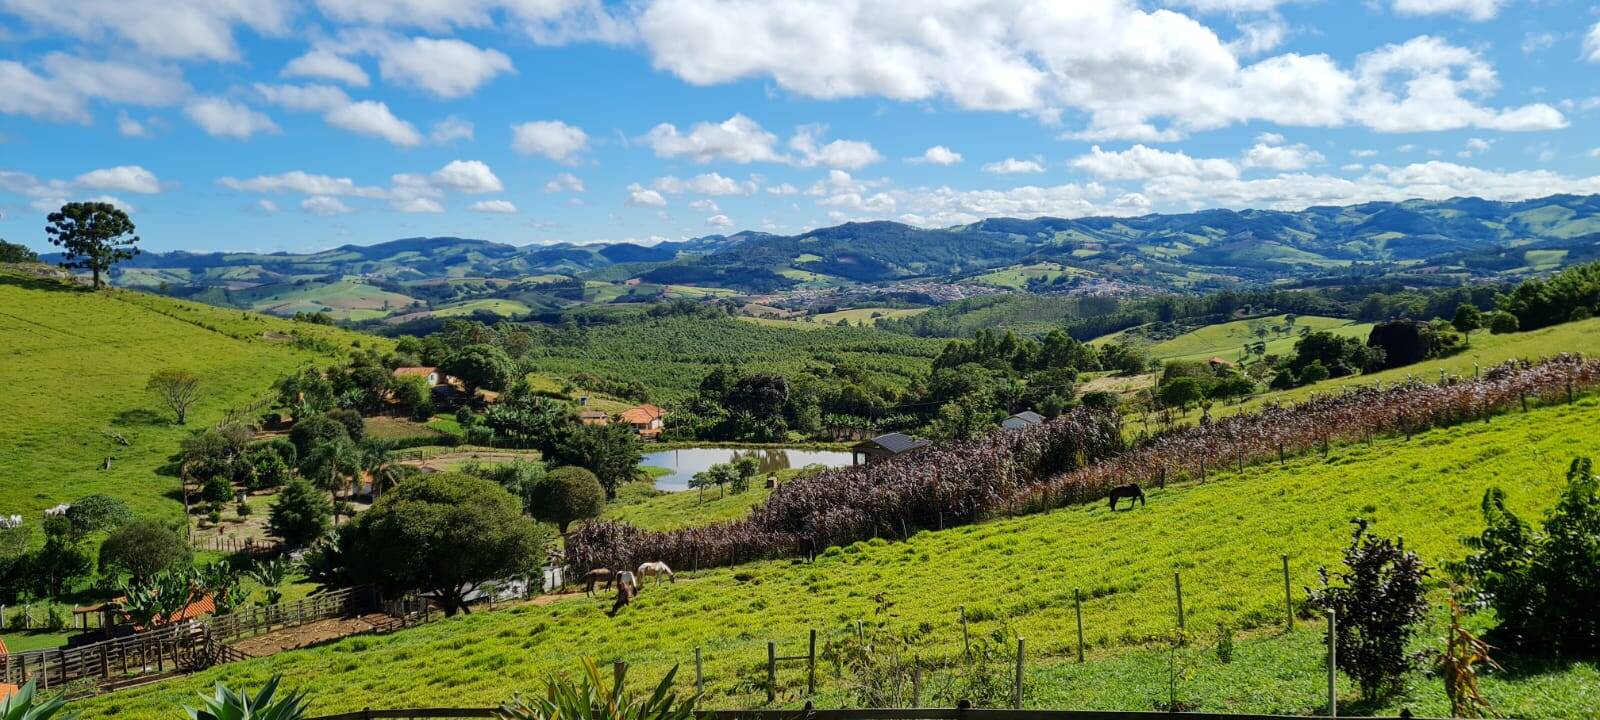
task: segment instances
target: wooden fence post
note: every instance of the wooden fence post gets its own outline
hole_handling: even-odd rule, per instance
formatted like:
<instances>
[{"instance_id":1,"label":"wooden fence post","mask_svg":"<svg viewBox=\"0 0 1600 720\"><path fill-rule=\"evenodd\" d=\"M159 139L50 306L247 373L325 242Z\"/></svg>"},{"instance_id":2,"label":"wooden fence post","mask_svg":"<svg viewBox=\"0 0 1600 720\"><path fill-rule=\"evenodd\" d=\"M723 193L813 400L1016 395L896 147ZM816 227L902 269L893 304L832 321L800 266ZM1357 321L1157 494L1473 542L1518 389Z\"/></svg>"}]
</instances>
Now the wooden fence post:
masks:
<instances>
[{"instance_id":1,"label":"wooden fence post","mask_svg":"<svg viewBox=\"0 0 1600 720\"><path fill-rule=\"evenodd\" d=\"M613 672L614 688L620 691L624 684L626 668L626 662L619 660L614 662L613 667Z\"/></svg>"},{"instance_id":2,"label":"wooden fence post","mask_svg":"<svg viewBox=\"0 0 1600 720\"><path fill-rule=\"evenodd\" d=\"M964 648L963 657L970 660L970 639L968 623L966 615L965 606L961 604L958 608L960 616L960 621L962 629L963 646Z\"/></svg>"},{"instance_id":3,"label":"wooden fence post","mask_svg":"<svg viewBox=\"0 0 1600 720\"><path fill-rule=\"evenodd\" d=\"M912 673L912 707L915 708L921 707L922 668L920 666L920 658L914 658L914 663Z\"/></svg>"},{"instance_id":4,"label":"wooden fence post","mask_svg":"<svg viewBox=\"0 0 1600 720\"><path fill-rule=\"evenodd\" d=\"M695 685L697 693L704 694L703 664L702 653L702 649L697 646L694 653L695 661Z\"/></svg>"},{"instance_id":5,"label":"wooden fence post","mask_svg":"<svg viewBox=\"0 0 1600 720\"><path fill-rule=\"evenodd\" d=\"M1294 627L1294 618L1288 554L1281 554L1281 556L1284 584L1286 623L1286 631L1292 632Z\"/></svg>"},{"instance_id":6,"label":"wooden fence post","mask_svg":"<svg viewBox=\"0 0 1600 720\"><path fill-rule=\"evenodd\" d=\"M1327 671L1328 683L1328 697L1329 717L1337 717L1336 671L1337 667L1336 632L1337 625L1335 612L1331 607L1328 611L1328 647L1327 651L1328 661Z\"/></svg>"},{"instance_id":7,"label":"wooden fence post","mask_svg":"<svg viewBox=\"0 0 1600 720\"><path fill-rule=\"evenodd\" d=\"M809 641L807 662L808 668L807 693L808 697L815 694L817 632L814 628L809 631Z\"/></svg>"},{"instance_id":8,"label":"wooden fence post","mask_svg":"<svg viewBox=\"0 0 1600 720\"><path fill-rule=\"evenodd\" d=\"M1077 659L1079 663L1084 662L1085 657L1082 607L1081 594L1080 589L1074 588L1074 595L1076 618L1077 640Z\"/></svg>"},{"instance_id":9,"label":"wooden fence post","mask_svg":"<svg viewBox=\"0 0 1600 720\"><path fill-rule=\"evenodd\" d=\"M767 645L767 701L769 705L775 701L776 679L776 655L775 642L769 641Z\"/></svg>"},{"instance_id":10,"label":"wooden fence post","mask_svg":"<svg viewBox=\"0 0 1600 720\"><path fill-rule=\"evenodd\" d=\"M1177 606L1177 622L1179 630L1184 630L1186 625L1183 601L1183 593L1181 583L1181 578L1179 572L1173 572Z\"/></svg>"},{"instance_id":11,"label":"wooden fence post","mask_svg":"<svg viewBox=\"0 0 1600 720\"><path fill-rule=\"evenodd\" d=\"M1018 637L1015 665L1014 704L1014 709L1022 709L1023 700L1024 665L1025 649L1025 641L1024 637Z\"/></svg>"}]
</instances>

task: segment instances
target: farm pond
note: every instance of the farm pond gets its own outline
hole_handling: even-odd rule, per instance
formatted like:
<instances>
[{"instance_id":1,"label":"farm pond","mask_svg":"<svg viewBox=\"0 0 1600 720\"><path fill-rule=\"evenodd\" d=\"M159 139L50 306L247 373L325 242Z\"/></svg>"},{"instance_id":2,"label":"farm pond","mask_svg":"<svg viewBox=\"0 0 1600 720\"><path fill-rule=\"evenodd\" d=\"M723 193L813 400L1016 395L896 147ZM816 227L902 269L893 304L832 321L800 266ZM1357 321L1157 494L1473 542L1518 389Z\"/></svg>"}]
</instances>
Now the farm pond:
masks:
<instances>
[{"instance_id":1,"label":"farm pond","mask_svg":"<svg viewBox=\"0 0 1600 720\"><path fill-rule=\"evenodd\" d=\"M690 490L689 481L697 473L705 471L715 464L727 463L747 456L757 458L761 479L767 474L787 469L804 467L815 464L831 468L851 465L852 457L850 451L834 450L812 450L781 448L748 448L709 447L666 450L645 453L639 465L668 469L669 473L657 477L654 485L658 490L676 492Z\"/></svg>"}]
</instances>

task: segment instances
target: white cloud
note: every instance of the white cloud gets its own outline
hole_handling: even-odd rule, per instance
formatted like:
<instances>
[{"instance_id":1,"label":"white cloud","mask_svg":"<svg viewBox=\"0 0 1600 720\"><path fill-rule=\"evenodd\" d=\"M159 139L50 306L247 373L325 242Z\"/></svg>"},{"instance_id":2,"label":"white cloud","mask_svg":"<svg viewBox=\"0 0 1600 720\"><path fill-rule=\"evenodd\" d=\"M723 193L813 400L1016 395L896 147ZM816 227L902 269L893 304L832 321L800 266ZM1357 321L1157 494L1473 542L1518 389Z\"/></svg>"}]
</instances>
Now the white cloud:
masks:
<instances>
[{"instance_id":1,"label":"white cloud","mask_svg":"<svg viewBox=\"0 0 1600 720\"><path fill-rule=\"evenodd\" d=\"M161 183L155 174L141 166L129 165L94 170L78 176L75 181L79 186L99 190L129 192L143 194L153 194L162 192Z\"/></svg>"},{"instance_id":2,"label":"white cloud","mask_svg":"<svg viewBox=\"0 0 1600 720\"><path fill-rule=\"evenodd\" d=\"M635 206L644 206L663 207L667 204L665 199L659 191L648 189L637 183L628 185L629 196L626 203Z\"/></svg>"},{"instance_id":3,"label":"white cloud","mask_svg":"<svg viewBox=\"0 0 1600 720\"><path fill-rule=\"evenodd\" d=\"M1465 142L1463 151L1458 152L1458 156L1465 158L1484 153L1491 149L1494 141L1481 138L1470 138Z\"/></svg>"},{"instance_id":4,"label":"white cloud","mask_svg":"<svg viewBox=\"0 0 1600 720\"><path fill-rule=\"evenodd\" d=\"M41 61L41 66L55 80L56 91L123 104L147 106L163 106L176 104L190 93L190 88L176 69L168 67L135 65L121 62L91 60L59 52L47 54Z\"/></svg>"},{"instance_id":5,"label":"white cloud","mask_svg":"<svg viewBox=\"0 0 1600 720\"><path fill-rule=\"evenodd\" d=\"M499 192L503 190L503 185L500 180L485 163L475 160L454 160L430 176L435 185L466 193L482 193Z\"/></svg>"},{"instance_id":6,"label":"white cloud","mask_svg":"<svg viewBox=\"0 0 1600 720\"><path fill-rule=\"evenodd\" d=\"M285 77L307 77L333 80L357 87L367 87L370 82L368 75L358 64L327 49L313 49L290 61L280 73Z\"/></svg>"},{"instance_id":7,"label":"white cloud","mask_svg":"<svg viewBox=\"0 0 1600 720\"><path fill-rule=\"evenodd\" d=\"M1489 20L1494 17L1505 0L1394 0L1394 9L1398 14L1414 15L1458 14L1475 21Z\"/></svg>"},{"instance_id":8,"label":"white cloud","mask_svg":"<svg viewBox=\"0 0 1600 720\"><path fill-rule=\"evenodd\" d=\"M984 172L994 174L1014 174L1043 172L1045 168L1038 160L1022 160L1009 157L1004 160L986 164L981 168Z\"/></svg>"},{"instance_id":9,"label":"white cloud","mask_svg":"<svg viewBox=\"0 0 1600 720\"><path fill-rule=\"evenodd\" d=\"M369 100L351 103L328 112L324 119L329 125L360 134L378 137L403 147L412 147L422 143L422 137L415 127L394 115L385 103Z\"/></svg>"},{"instance_id":10,"label":"white cloud","mask_svg":"<svg viewBox=\"0 0 1600 720\"><path fill-rule=\"evenodd\" d=\"M716 124L703 122L692 125L687 133L680 133L675 125L668 123L657 124L643 138L659 158L687 158L702 164L718 160L746 164L753 162L781 162L784 158L776 151L777 136L764 130L756 122L741 114L736 114L727 120Z\"/></svg>"},{"instance_id":11,"label":"white cloud","mask_svg":"<svg viewBox=\"0 0 1600 720\"><path fill-rule=\"evenodd\" d=\"M799 190L794 185L787 183L782 183L778 185L771 185L767 186L766 191L770 194L782 196L798 194Z\"/></svg>"},{"instance_id":12,"label":"white cloud","mask_svg":"<svg viewBox=\"0 0 1600 720\"><path fill-rule=\"evenodd\" d=\"M277 203L269 199L261 198L256 203L255 208L260 212L267 214L276 214L282 210Z\"/></svg>"},{"instance_id":13,"label":"white cloud","mask_svg":"<svg viewBox=\"0 0 1600 720\"><path fill-rule=\"evenodd\" d=\"M7 60L0 60L0 86L6 89L0 93L0 113L26 115L42 119L58 120L87 121L88 115L84 99L75 95L61 93L51 82L20 63Z\"/></svg>"},{"instance_id":14,"label":"white cloud","mask_svg":"<svg viewBox=\"0 0 1600 720\"><path fill-rule=\"evenodd\" d=\"M755 193L760 187L753 181L738 181L713 172L700 174L684 180L673 176L660 177L653 181L651 186L658 191L669 194L689 193L715 196L738 195L749 195Z\"/></svg>"},{"instance_id":15,"label":"white cloud","mask_svg":"<svg viewBox=\"0 0 1600 720\"><path fill-rule=\"evenodd\" d=\"M1264 168L1278 170L1298 170L1324 162L1325 158L1320 152L1313 150L1304 144L1286 144L1282 135L1267 134L1259 138L1257 143L1245 152L1242 163L1245 168Z\"/></svg>"},{"instance_id":16,"label":"white cloud","mask_svg":"<svg viewBox=\"0 0 1600 720\"><path fill-rule=\"evenodd\" d=\"M588 136L581 128L558 121L535 121L513 125L512 150L525 155L540 155L555 161L570 164L576 162L578 154L588 147Z\"/></svg>"},{"instance_id":17,"label":"white cloud","mask_svg":"<svg viewBox=\"0 0 1600 720\"><path fill-rule=\"evenodd\" d=\"M721 214L716 214L705 219L705 225L709 227L724 228L724 229L733 227L734 223L727 215Z\"/></svg>"},{"instance_id":18,"label":"white cloud","mask_svg":"<svg viewBox=\"0 0 1600 720\"><path fill-rule=\"evenodd\" d=\"M906 162L912 164L927 164L945 166L953 165L962 162L963 158L961 154L941 145L928 148L922 155L906 159Z\"/></svg>"},{"instance_id":19,"label":"white cloud","mask_svg":"<svg viewBox=\"0 0 1600 720\"><path fill-rule=\"evenodd\" d=\"M571 173L561 173L547 182L543 188L546 193L574 192L579 193L585 192L585 186L583 181Z\"/></svg>"},{"instance_id":20,"label":"white cloud","mask_svg":"<svg viewBox=\"0 0 1600 720\"><path fill-rule=\"evenodd\" d=\"M119 112L116 120L118 133L126 137L141 138L150 136L149 130L144 124L124 113Z\"/></svg>"},{"instance_id":21,"label":"white cloud","mask_svg":"<svg viewBox=\"0 0 1600 720\"><path fill-rule=\"evenodd\" d=\"M1526 55L1550 49L1558 42L1559 38L1555 33L1547 32L1529 32L1524 35L1521 45L1521 49Z\"/></svg>"},{"instance_id":22,"label":"white cloud","mask_svg":"<svg viewBox=\"0 0 1600 720\"><path fill-rule=\"evenodd\" d=\"M1361 163L1348 163L1340 166L1340 170L1347 172L1358 172L1363 170L1366 166Z\"/></svg>"},{"instance_id":23,"label":"white cloud","mask_svg":"<svg viewBox=\"0 0 1600 720\"><path fill-rule=\"evenodd\" d=\"M279 133L279 127L265 115L233 101L218 97L203 97L192 101L185 106L185 113L210 136L247 139L259 133Z\"/></svg>"},{"instance_id":24,"label":"white cloud","mask_svg":"<svg viewBox=\"0 0 1600 720\"><path fill-rule=\"evenodd\" d=\"M1361 87L1351 114L1365 125L1381 132L1408 132L1448 130L1470 127L1508 131L1548 130L1566 127L1567 121L1553 106L1541 103L1506 109L1485 108L1472 99L1492 92L1499 84L1493 68L1476 53L1431 36L1420 36L1401 44L1390 44L1361 56L1355 66Z\"/></svg>"},{"instance_id":25,"label":"white cloud","mask_svg":"<svg viewBox=\"0 0 1600 720\"><path fill-rule=\"evenodd\" d=\"M1593 62L1600 62L1600 22L1592 26L1585 38L1583 47L1588 61Z\"/></svg>"},{"instance_id":26,"label":"white cloud","mask_svg":"<svg viewBox=\"0 0 1600 720\"><path fill-rule=\"evenodd\" d=\"M1135 180L1170 175L1217 178L1232 178L1238 176L1238 169L1232 162L1222 159L1196 159L1182 152L1169 152L1138 144L1126 150L1118 152L1103 151L1098 145L1091 147L1090 152L1071 161L1072 166L1103 180Z\"/></svg>"},{"instance_id":27,"label":"white cloud","mask_svg":"<svg viewBox=\"0 0 1600 720\"><path fill-rule=\"evenodd\" d=\"M1287 24L1280 15L1273 14L1263 18L1239 24L1240 37L1228 43L1228 48L1241 57L1256 56L1270 51L1280 46L1287 37L1289 29Z\"/></svg>"},{"instance_id":28,"label":"white cloud","mask_svg":"<svg viewBox=\"0 0 1600 720\"><path fill-rule=\"evenodd\" d=\"M452 115L433 124L429 133L429 137L432 142L441 144L461 140L473 140L475 129L471 122Z\"/></svg>"},{"instance_id":29,"label":"white cloud","mask_svg":"<svg viewBox=\"0 0 1600 720\"><path fill-rule=\"evenodd\" d=\"M231 177L220 178L216 184L232 190L263 193L291 193L327 196L347 196L369 198L380 198L386 195L384 189L359 185L349 178L307 173L302 171L291 171L277 175L264 175L242 180Z\"/></svg>"},{"instance_id":30,"label":"white cloud","mask_svg":"<svg viewBox=\"0 0 1600 720\"><path fill-rule=\"evenodd\" d=\"M233 36L234 26L242 26L263 34L276 35L287 31L295 4L287 0L163 0L159 2L130 2L126 0L0 0L0 8L37 26L98 43L113 36L126 40L147 56L220 60L238 60L240 55Z\"/></svg>"},{"instance_id":31,"label":"white cloud","mask_svg":"<svg viewBox=\"0 0 1600 720\"><path fill-rule=\"evenodd\" d=\"M410 214L439 214L445 212L445 208L437 200L427 197L398 197L390 201L391 207L400 212Z\"/></svg>"},{"instance_id":32,"label":"white cloud","mask_svg":"<svg viewBox=\"0 0 1600 720\"><path fill-rule=\"evenodd\" d=\"M800 127L787 145L798 154L793 162L802 167L811 167L819 165L832 168L855 170L882 160L882 155L867 141L837 140L818 146L818 138L827 128L818 125Z\"/></svg>"},{"instance_id":33,"label":"white cloud","mask_svg":"<svg viewBox=\"0 0 1600 720\"><path fill-rule=\"evenodd\" d=\"M1363 158L1368 158L1377 156L1380 153L1376 150L1370 149L1354 149L1350 151L1352 156Z\"/></svg>"},{"instance_id":34,"label":"white cloud","mask_svg":"<svg viewBox=\"0 0 1600 720\"><path fill-rule=\"evenodd\" d=\"M444 99L459 98L470 94L499 74L513 72L513 66L508 56L497 50L479 48L462 40L418 37L382 42L377 49L380 72L385 80L417 88Z\"/></svg>"},{"instance_id":35,"label":"white cloud","mask_svg":"<svg viewBox=\"0 0 1600 720\"><path fill-rule=\"evenodd\" d=\"M688 207L699 212L719 214L722 211L716 202L708 198L701 198L689 202Z\"/></svg>"},{"instance_id":36,"label":"white cloud","mask_svg":"<svg viewBox=\"0 0 1600 720\"><path fill-rule=\"evenodd\" d=\"M513 214L518 211L515 205L511 201L495 199L476 202L469 206L469 210L480 213L503 214Z\"/></svg>"},{"instance_id":37,"label":"white cloud","mask_svg":"<svg viewBox=\"0 0 1600 720\"><path fill-rule=\"evenodd\" d=\"M275 85L258 82L253 88L269 102L289 110L304 112L326 112L350 104L350 99L342 89L327 85Z\"/></svg>"},{"instance_id":38,"label":"white cloud","mask_svg":"<svg viewBox=\"0 0 1600 720\"><path fill-rule=\"evenodd\" d=\"M325 217L351 213L353 209L337 198L328 196L311 196L299 203L302 210L311 214Z\"/></svg>"}]
</instances>

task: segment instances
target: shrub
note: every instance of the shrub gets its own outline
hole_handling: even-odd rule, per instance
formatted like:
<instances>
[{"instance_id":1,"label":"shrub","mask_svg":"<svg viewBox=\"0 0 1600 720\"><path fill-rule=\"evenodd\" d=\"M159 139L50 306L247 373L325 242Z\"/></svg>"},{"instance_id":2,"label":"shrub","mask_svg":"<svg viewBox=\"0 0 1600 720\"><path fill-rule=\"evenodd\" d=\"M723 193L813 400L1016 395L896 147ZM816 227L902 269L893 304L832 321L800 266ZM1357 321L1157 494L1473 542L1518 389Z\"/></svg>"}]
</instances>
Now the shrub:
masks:
<instances>
[{"instance_id":1,"label":"shrub","mask_svg":"<svg viewBox=\"0 0 1600 720\"><path fill-rule=\"evenodd\" d=\"M1318 569L1322 587L1310 596L1311 604L1335 612L1337 661L1339 669L1356 681L1364 699L1376 701L1397 690L1404 675L1414 667L1418 658L1406 652L1406 646L1426 612L1423 582L1429 571L1416 554L1405 550L1402 544L1367 533L1367 521L1357 518L1350 545L1344 552L1345 570L1336 575L1341 585L1335 586L1326 567Z\"/></svg>"},{"instance_id":2,"label":"shrub","mask_svg":"<svg viewBox=\"0 0 1600 720\"><path fill-rule=\"evenodd\" d=\"M99 564L101 572L126 572L137 581L144 581L169 568L188 564L192 556L188 544L178 532L155 520L141 519L125 525L110 533L100 547Z\"/></svg>"},{"instance_id":3,"label":"shrub","mask_svg":"<svg viewBox=\"0 0 1600 720\"><path fill-rule=\"evenodd\" d=\"M1600 596L1600 479L1594 475L1590 459L1574 459L1568 470L1566 487L1559 502L1545 516L1542 533L1538 533L1505 507L1505 493L1497 487L1486 491L1482 505L1486 527L1482 534L1463 541L1476 552L1452 568L1473 581L1478 588L1473 607L1493 607L1506 643L1567 655L1592 656L1600 652L1600 617L1594 612L1593 599Z\"/></svg>"},{"instance_id":4,"label":"shrub","mask_svg":"<svg viewBox=\"0 0 1600 720\"><path fill-rule=\"evenodd\" d=\"M258 693L252 696L245 692L231 690L221 682L217 683L211 697L201 696L203 708L184 707L190 720L300 720L308 714L309 703L303 690L289 693L281 698L276 695L281 676L275 674Z\"/></svg>"},{"instance_id":5,"label":"shrub","mask_svg":"<svg viewBox=\"0 0 1600 720\"><path fill-rule=\"evenodd\" d=\"M228 478L224 475L219 474L207 478L202 485L200 493L201 498L207 502L215 504L226 502L234 498L234 487Z\"/></svg>"},{"instance_id":6,"label":"shrub","mask_svg":"<svg viewBox=\"0 0 1600 720\"><path fill-rule=\"evenodd\" d=\"M59 712L66 704L66 696L62 694L48 700L37 699L36 681L29 681L10 696L0 701L0 720L49 720ZM70 720L75 716L71 714L62 715L62 720Z\"/></svg>"},{"instance_id":7,"label":"shrub","mask_svg":"<svg viewBox=\"0 0 1600 720\"><path fill-rule=\"evenodd\" d=\"M1489 327L1492 334L1506 334L1520 331L1520 322L1516 316L1506 312L1495 312L1490 315L1489 322Z\"/></svg>"},{"instance_id":8,"label":"shrub","mask_svg":"<svg viewBox=\"0 0 1600 720\"><path fill-rule=\"evenodd\" d=\"M699 694L681 700L673 689L673 680L678 669L675 665L648 696L629 695L625 690L625 671L609 688L593 658L583 658L583 673L576 682L555 676L549 677L544 695L526 699L519 695L503 703L496 711L496 716L502 720L566 720L577 718L588 720L692 720Z\"/></svg>"},{"instance_id":9,"label":"shrub","mask_svg":"<svg viewBox=\"0 0 1600 720\"><path fill-rule=\"evenodd\" d=\"M111 530L133 520L133 514L123 501L102 494L98 494L85 497L73 502L65 514L72 537L81 538L94 532Z\"/></svg>"}]
</instances>

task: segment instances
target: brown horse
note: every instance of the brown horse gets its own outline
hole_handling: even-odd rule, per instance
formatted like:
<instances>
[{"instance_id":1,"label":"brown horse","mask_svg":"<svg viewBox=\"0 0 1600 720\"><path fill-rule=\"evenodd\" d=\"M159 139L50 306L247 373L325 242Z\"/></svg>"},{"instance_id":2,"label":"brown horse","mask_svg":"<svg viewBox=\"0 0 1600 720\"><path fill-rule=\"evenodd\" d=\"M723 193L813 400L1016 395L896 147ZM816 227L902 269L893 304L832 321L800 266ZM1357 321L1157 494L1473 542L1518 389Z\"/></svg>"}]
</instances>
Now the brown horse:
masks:
<instances>
[{"instance_id":1,"label":"brown horse","mask_svg":"<svg viewBox=\"0 0 1600 720\"><path fill-rule=\"evenodd\" d=\"M585 593L592 596L597 583L603 583L605 588L608 589L612 586L616 576L615 572L609 569L601 568L597 568L587 572L580 578L580 582L584 585Z\"/></svg>"},{"instance_id":2,"label":"brown horse","mask_svg":"<svg viewBox=\"0 0 1600 720\"><path fill-rule=\"evenodd\" d=\"M616 598L613 606L608 614L613 617L624 607L631 603L637 592L633 584L629 582L618 582L616 588Z\"/></svg>"},{"instance_id":3,"label":"brown horse","mask_svg":"<svg viewBox=\"0 0 1600 720\"><path fill-rule=\"evenodd\" d=\"M1126 498L1130 500L1129 509L1133 508L1135 502L1141 506L1145 504L1145 495L1140 486L1135 483L1114 487L1110 492L1109 497L1111 510L1116 511L1119 499Z\"/></svg>"}]
</instances>

